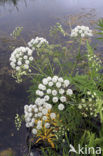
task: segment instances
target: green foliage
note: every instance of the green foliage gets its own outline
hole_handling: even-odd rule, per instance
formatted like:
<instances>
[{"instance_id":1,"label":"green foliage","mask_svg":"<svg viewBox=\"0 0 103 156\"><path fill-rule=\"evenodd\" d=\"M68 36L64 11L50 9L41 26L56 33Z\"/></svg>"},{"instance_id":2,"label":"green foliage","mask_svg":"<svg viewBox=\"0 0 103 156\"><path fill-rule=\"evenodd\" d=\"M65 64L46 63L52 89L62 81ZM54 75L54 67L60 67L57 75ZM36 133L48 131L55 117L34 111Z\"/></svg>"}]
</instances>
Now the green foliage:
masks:
<instances>
[{"instance_id":1,"label":"green foliage","mask_svg":"<svg viewBox=\"0 0 103 156\"><path fill-rule=\"evenodd\" d=\"M64 36L68 35L67 34L64 30L61 24L60 23L56 23L56 25L50 28L50 36L58 35L56 34L59 32Z\"/></svg>"},{"instance_id":2,"label":"green foliage","mask_svg":"<svg viewBox=\"0 0 103 156\"><path fill-rule=\"evenodd\" d=\"M23 27L16 27L12 33L10 34L14 39L18 39L16 38L19 37L23 29Z\"/></svg>"},{"instance_id":3,"label":"green foliage","mask_svg":"<svg viewBox=\"0 0 103 156\"><path fill-rule=\"evenodd\" d=\"M82 45L82 40L79 38L76 43L76 48L73 41L72 46L68 48L68 47L65 43L57 44L52 44L44 45L39 48L35 50L35 56L34 61L31 65L32 73L26 75L33 80L31 80L32 85L30 87L28 91L30 95L29 98L30 103L34 103L37 96L35 92L37 89L39 82L40 84L42 79L48 76L52 76L56 75L61 76L65 79L70 80L72 87L74 93L70 100L66 103L66 107L65 110L60 112L59 114L62 122L60 122L60 128L56 134L57 139L55 142L55 149L50 148L52 147L42 145L41 149L42 155L47 156L51 156L51 155L55 156L59 155L68 156L69 146L71 143L76 149L79 143L81 146L85 146L85 144L89 147L95 147L100 146L103 150L103 92L103 75L100 73L103 69L101 60L94 54L94 50L90 44L88 39L86 40L86 44ZM91 109L94 104L97 116L95 117L90 115L92 110L85 112L87 113L85 117L83 115L82 108L81 110L77 107L82 103L80 99L85 99L85 107L87 108L90 101L87 92L90 92L90 94L95 93L95 97L92 103ZM67 35L67 34L58 22L55 27L51 27L50 34L53 38L54 36L58 37L58 32L63 34L63 36ZM21 126L22 119L17 115L15 119L15 123L18 131ZM101 31L100 35L103 35L103 20L100 20L98 24L99 30ZM14 38L18 37L21 33L21 29L16 29L13 34ZM80 61L84 61L86 65L86 71L84 68L82 72L78 72L81 70L80 65ZM76 56L72 55L73 48L76 49ZM73 61L69 61L69 56L70 58ZM94 155L91 152L90 156ZM84 52L82 55L82 48ZM71 156L75 154L71 153ZM77 72L77 67L79 68ZM70 56L71 53L71 58Z\"/></svg>"},{"instance_id":4,"label":"green foliage","mask_svg":"<svg viewBox=\"0 0 103 156\"><path fill-rule=\"evenodd\" d=\"M103 19L100 19L98 22L97 27L98 25L97 30L98 28L99 32L96 33L100 35L101 36L97 39L103 39Z\"/></svg>"}]
</instances>

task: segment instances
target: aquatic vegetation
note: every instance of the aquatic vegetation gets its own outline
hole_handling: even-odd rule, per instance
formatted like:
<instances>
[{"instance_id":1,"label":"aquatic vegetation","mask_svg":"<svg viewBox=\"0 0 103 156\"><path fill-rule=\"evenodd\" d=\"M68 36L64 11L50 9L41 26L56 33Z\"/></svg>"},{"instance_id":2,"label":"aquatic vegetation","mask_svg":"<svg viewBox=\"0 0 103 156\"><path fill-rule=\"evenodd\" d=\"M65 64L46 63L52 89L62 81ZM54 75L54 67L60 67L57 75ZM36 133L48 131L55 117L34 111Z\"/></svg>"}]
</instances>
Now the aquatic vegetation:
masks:
<instances>
[{"instance_id":1,"label":"aquatic vegetation","mask_svg":"<svg viewBox=\"0 0 103 156\"><path fill-rule=\"evenodd\" d=\"M31 78L32 84L29 90L30 95L29 98L30 105L24 105L24 115L21 119L17 114L15 122L16 126L19 130L22 123L25 119L25 125L30 134L31 138L28 143L34 147L39 146L43 155L55 155L53 156L62 155L68 155L70 148L75 147L75 151L77 151L79 145L89 147L95 147L99 146L102 150L103 148L101 142L103 142L103 136L103 82L103 78L102 73L103 69L102 64L102 60L94 53L94 49L91 45L90 39L93 35L93 31L86 26L78 26L71 30L71 35L64 30L60 24L56 24L56 26L52 27L51 31L52 35L54 33L62 32L64 38L68 38L69 41L59 44L54 44L42 37L37 37L33 39L27 43L28 47L24 47L16 48L11 55L10 60L10 64L13 70L16 79L20 81L17 82L25 81L25 77L29 79ZM68 47L68 42L72 43L72 45ZM72 55L75 50L77 56ZM90 155L92 156L93 152L90 150ZM33 57L33 51L36 54ZM30 149L29 147L29 152L31 152ZM76 44L76 49L75 46L75 42Z\"/></svg>"},{"instance_id":2,"label":"aquatic vegetation","mask_svg":"<svg viewBox=\"0 0 103 156\"><path fill-rule=\"evenodd\" d=\"M23 27L16 27L15 30L9 35L15 39L20 36L21 33L23 29Z\"/></svg>"},{"instance_id":3,"label":"aquatic vegetation","mask_svg":"<svg viewBox=\"0 0 103 156\"><path fill-rule=\"evenodd\" d=\"M15 119L15 125L18 131L19 131L20 127L21 129L22 120L20 116L18 115L20 114L16 114Z\"/></svg>"}]
</instances>

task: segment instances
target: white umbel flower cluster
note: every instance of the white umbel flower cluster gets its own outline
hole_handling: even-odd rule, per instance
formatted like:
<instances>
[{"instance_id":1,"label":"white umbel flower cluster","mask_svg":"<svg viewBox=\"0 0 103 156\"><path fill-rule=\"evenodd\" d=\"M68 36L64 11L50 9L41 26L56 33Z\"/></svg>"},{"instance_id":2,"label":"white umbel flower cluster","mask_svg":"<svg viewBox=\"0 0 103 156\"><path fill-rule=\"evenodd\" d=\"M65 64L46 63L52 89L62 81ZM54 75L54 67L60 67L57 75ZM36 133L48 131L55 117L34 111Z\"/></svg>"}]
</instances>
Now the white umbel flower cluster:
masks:
<instances>
[{"instance_id":1,"label":"white umbel flower cluster","mask_svg":"<svg viewBox=\"0 0 103 156\"><path fill-rule=\"evenodd\" d=\"M32 40L28 42L28 46L34 50L36 49L34 48L39 48L44 44L48 44L48 42L45 38L41 37L37 37L34 39L30 39Z\"/></svg>"},{"instance_id":2,"label":"white umbel flower cluster","mask_svg":"<svg viewBox=\"0 0 103 156\"><path fill-rule=\"evenodd\" d=\"M64 109L66 107L64 106L67 102L68 96L70 99L70 95L71 97L73 93L72 89L69 88L70 82L69 80L65 80L61 77L55 76L52 77L48 77L43 79L41 84L38 85L38 89L36 91L36 95L40 97L40 98L44 98L46 102L51 103L52 101L52 103L57 105L57 107L60 111Z\"/></svg>"},{"instance_id":3,"label":"white umbel flower cluster","mask_svg":"<svg viewBox=\"0 0 103 156\"><path fill-rule=\"evenodd\" d=\"M18 47L20 48L16 48L12 53L10 59L10 66L16 71L22 71L20 72L24 71L28 71L26 70L30 71L29 68L30 62L33 61L32 52L33 52L30 48L26 47Z\"/></svg>"},{"instance_id":4,"label":"white umbel flower cluster","mask_svg":"<svg viewBox=\"0 0 103 156\"><path fill-rule=\"evenodd\" d=\"M50 110L49 118L52 120L54 120L56 118L56 114L51 111L52 107L52 105L46 102L45 99L41 98L37 98L35 101L35 104L34 105L30 104L32 105L25 105L24 108L25 117L26 127L28 128L32 128L32 132L35 136L37 134L38 130L41 130L44 125L46 129L47 128L50 128L50 123L46 122L47 119L48 121L48 117L47 115Z\"/></svg>"},{"instance_id":5,"label":"white umbel flower cluster","mask_svg":"<svg viewBox=\"0 0 103 156\"><path fill-rule=\"evenodd\" d=\"M90 116L92 116L96 117L97 115L96 109L97 111L96 106L96 102L97 98L96 97L96 93L94 92L91 93L91 91L87 91L85 98L86 96L86 98L81 99L81 102L78 106L78 107L82 112L83 116L86 117L87 117L89 113Z\"/></svg>"},{"instance_id":6,"label":"white umbel flower cluster","mask_svg":"<svg viewBox=\"0 0 103 156\"><path fill-rule=\"evenodd\" d=\"M77 26L73 29L72 29L71 33L71 37L75 37L80 36L81 38L88 37L92 37L93 35L92 30L88 29L90 28L86 26Z\"/></svg>"}]
</instances>

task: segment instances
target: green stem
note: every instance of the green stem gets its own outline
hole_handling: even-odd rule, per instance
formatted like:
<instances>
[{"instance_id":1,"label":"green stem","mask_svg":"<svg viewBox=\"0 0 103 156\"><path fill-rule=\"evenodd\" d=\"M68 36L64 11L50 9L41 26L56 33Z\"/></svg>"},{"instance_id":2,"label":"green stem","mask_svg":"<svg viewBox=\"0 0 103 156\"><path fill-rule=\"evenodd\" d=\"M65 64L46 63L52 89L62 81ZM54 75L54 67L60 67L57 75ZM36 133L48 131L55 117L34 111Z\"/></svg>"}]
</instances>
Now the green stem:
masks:
<instances>
[{"instance_id":1,"label":"green stem","mask_svg":"<svg viewBox=\"0 0 103 156\"><path fill-rule=\"evenodd\" d=\"M47 76L42 70L39 66L35 59L34 60L36 67L35 66L31 66L40 73L45 76Z\"/></svg>"},{"instance_id":2,"label":"green stem","mask_svg":"<svg viewBox=\"0 0 103 156\"><path fill-rule=\"evenodd\" d=\"M51 63L50 62L50 58L49 60L49 64L52 75L54 75L54 74Z\"/></svg>"},{"instance_id":3,"label":"green stem","mask_svg":"<svg viewBox=\"0 0 103 156\"><path fill-rule=\"evenodd\" d=\"M71 77L77 65L79 60L81 57L81 56L80 52L82 39L80 37L80 40L78 50L78 54L77 54L75 63L73 67L73 69L71 73Z\"/></svg>"},{"instance_id":4,"label":"green stem","mask_svg":"<svg viewBox=\"0 0 103 156\"><path fill-rule=\"evenodd\" d=\"M60 76L60 71L64 77L64 74L63 69L59 60L58 58L58 64L60 68L60 70L59 74Z\"/></svg>"},{"instance_id":5,"label":"green stem","mask_svg":"<svg viewBox=\"0 0 103 156\"><path fill-rule=\"evenodd\" d=\"M78 60L81 56L80 52L82 39L80 38L79 46L78 49L78 53L77 58Z\"/></svg>"}]
</instances>

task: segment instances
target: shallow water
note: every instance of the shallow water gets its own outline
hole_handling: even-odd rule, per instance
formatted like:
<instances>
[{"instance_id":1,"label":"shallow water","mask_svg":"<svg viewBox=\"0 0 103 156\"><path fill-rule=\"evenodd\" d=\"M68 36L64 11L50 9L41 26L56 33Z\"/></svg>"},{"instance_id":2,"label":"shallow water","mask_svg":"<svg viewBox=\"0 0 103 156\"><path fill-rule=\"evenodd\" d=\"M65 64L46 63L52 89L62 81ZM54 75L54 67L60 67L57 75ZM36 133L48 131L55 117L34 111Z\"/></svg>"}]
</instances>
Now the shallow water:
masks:
<instances>
[{"instance_id":1,"label":"shallow water","mask_svg":"<svg viewBox=\"0 0 103 156\"><path fill-rule=\"evenodd\" d=\"M64 17L66 17L71 14L74 15L81 12L91 10L91 8L95 12L97 17L102 17L103 15L103 0L68 0L13 0L1 0L0 3L0 150L2 150L10 147L12 148L18 153L17 156L19 155L23 156L23 151L25 151L25 147L26 143L25 142L26 130L24 125L23 124L22 129L18 133L14 125L14 117L16 113L22 113L23 111L23 106L28 103L26 90L28 88L28 84L26 88L24 84L19 84L21 85L16 84L14 80L11 78L9 70L9 61L8 61L11 51L8 47L10 44L10 42L5 40L13 30L16 26L23 26L24 28L22 34L23 37L28 41L33 35L34 34L42 34L42 37L43 36L47 35L49 30L50 26L55 24L56 22Z\"/></svg>"}]
</instances>

